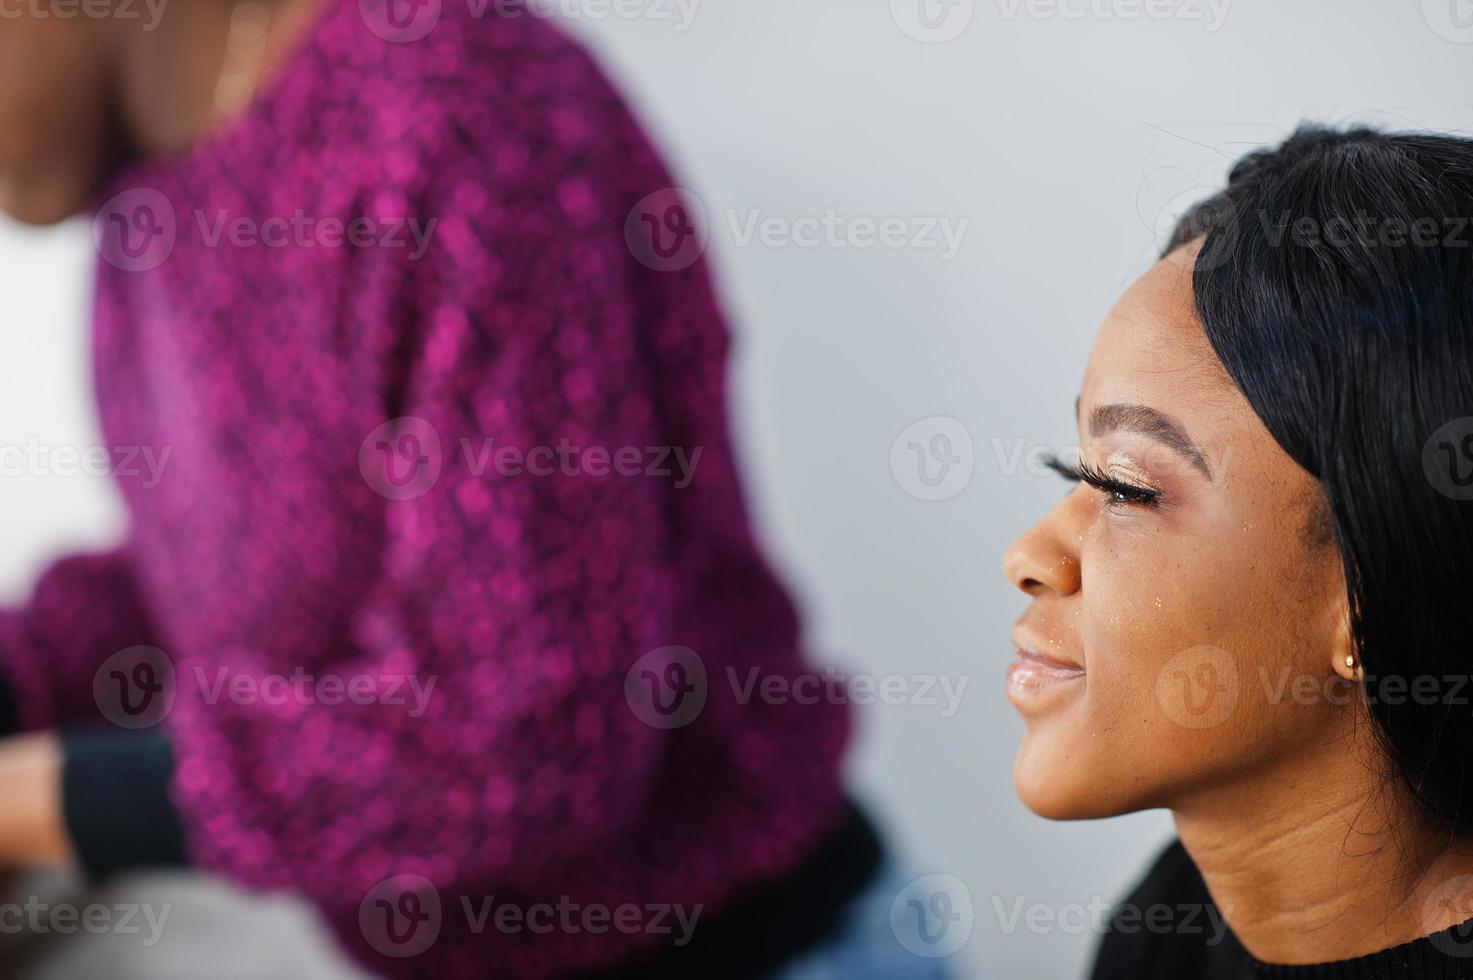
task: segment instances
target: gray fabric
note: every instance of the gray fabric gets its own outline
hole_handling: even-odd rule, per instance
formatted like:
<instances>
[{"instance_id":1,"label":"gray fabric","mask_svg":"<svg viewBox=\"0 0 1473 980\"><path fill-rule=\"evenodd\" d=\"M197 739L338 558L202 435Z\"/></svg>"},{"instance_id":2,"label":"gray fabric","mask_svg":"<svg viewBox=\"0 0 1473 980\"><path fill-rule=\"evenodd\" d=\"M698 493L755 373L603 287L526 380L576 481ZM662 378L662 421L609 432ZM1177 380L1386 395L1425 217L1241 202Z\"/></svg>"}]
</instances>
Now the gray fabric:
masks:
<instances>
[{"instance_id":1,"label":"gray fabric","mask_svg":"<svg viewBox=\"0 0 1473 980\"><path fill-rule=\"evenodd\" d=\"M310 907L297 899L246 894L207 879L185 873L150 873L123 876L105 886L85 889L76 878L64 876L27 877L9 885L0 900L0 980L368 980L340 953Z\"/></svg>"}]
</instances>

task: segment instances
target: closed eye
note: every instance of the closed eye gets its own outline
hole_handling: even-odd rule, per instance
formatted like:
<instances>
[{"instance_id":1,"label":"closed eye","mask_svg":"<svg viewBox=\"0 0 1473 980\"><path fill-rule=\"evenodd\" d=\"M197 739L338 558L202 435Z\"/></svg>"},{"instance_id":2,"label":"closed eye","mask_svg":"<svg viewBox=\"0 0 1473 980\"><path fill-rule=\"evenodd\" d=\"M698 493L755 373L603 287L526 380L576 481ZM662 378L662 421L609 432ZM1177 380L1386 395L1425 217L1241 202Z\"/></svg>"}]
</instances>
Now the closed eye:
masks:
<instances>
[{"instance_id":1,"label":"closed eye","mask_svg":"<svg viewBox=\"0 0 1473 980\"><path fill-rule=\"evenodd\" d=\"M1077 465L1067 464L1056 455L1049 455L1044 464L1070 482L1086 484L1106 495L1111 503L1155 506L1163 495L1161 491L1120 481L1100 472L1081 460Z\"/></svg>"}]
</instances>

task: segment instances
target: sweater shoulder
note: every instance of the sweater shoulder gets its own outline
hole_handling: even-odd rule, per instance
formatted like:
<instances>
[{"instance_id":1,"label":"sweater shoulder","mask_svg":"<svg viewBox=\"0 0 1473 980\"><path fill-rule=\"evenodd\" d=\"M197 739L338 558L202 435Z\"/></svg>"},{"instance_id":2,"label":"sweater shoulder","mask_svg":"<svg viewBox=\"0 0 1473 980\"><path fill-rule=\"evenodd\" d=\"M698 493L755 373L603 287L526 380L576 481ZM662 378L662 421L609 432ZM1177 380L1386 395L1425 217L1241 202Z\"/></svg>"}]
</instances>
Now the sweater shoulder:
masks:
<instances>
[{"instance_id":1,"label":"sweater shoulder","mask_svg":"<svg viewBox=\"0 0 1473 980\"><path fill-rule=\"evenodd\" d=\"M341 9L319 37L313 111L324 115L340 113L351 121L362 150L384 155L411 156L439 166L472 159L490 173L520 148L570 145L582 150L630 122L629 114L616 90L592 56L552 19L524 11L513 17L504 12L505 5L447 0L425 0L421 7L435 12L434 26L424 36L407 42L378 36L371 16L356 9Z\"/></svg>"}]
</instances>

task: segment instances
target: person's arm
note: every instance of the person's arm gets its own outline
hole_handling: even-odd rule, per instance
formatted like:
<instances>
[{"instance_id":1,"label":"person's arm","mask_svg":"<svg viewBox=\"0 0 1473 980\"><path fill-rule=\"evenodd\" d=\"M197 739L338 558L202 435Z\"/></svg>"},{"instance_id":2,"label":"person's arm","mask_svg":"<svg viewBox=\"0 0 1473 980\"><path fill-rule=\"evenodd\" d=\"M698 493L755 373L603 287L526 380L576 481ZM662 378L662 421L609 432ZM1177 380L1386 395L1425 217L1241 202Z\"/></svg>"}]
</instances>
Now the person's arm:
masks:
<instances>
[{"instance_id":1,"label":"person's arm","mask_svg":"<svg viewBox=\"0 0 1473 980\"><path fill-rule=\"evenodd\" d=\"M126 549L96 554L74 555L54 563L38 580L29 601L19 608L0 610L0 735L72 725L107 725L110 704L98 702L96 674L108 658L126 649L155 643L155 631Z\"/></svg>"},{"instance_id":2,"label":"person's arm","mask_svg":"<svg viewBox=\"0 0 1473 980\"><path fill-rule=\"evenodd\" d=\"M520 171L491 180L487 161L517 159L505 147L550 136L477 127L435 153L431 186L411 213L439 219L427 254L379 273L410 306L359 341L391 362L381 415L363 423L364 435L386 418L416 419L380 436L399 477L425 462L426 482L397 487L385 500L376 578L332 649L301 649L297 635L230 653L228 674L258 681L302 667L317 677L366 678L392 699L359 703L202 701L184 686L169 720L177 767L172 788L194 866L250 888L298 891L313 900L343 942L382 972L395 973L366 939L360 909L376 887L402 875L428 880L441 891L444 930L469 928L459 901L478 894L552 897L571 889L615 896L632 860L665 861L676 848L638 835L665 766L700 772L706 727L741 705L714 698L689 726L667 731L647 722L625 692L630 669L650 651L689 643L695 596L730 595L728 628L701 623L702 636L728 636L727 645L698 650L712 670L745 656L741 636L770 637L745 617L784 615L784 608L746 595L735 558L749 545L723 424L726 335L703 264L666 272L648 269L630 253L625 221L639 200L672 185L611 94L597 92L578 106L596 118L566 145L540 146ZM486 97L477 111L515 114L523 127L547 119L517 102ZM347 455L345 493L373 493L359 475L359 444L325 447ZM181 678L223 663L203 656L176 664ZM561 946L608 943L610 937L559 935ZM673 459L676 446L693 465L683 475ZM559 452L565 445L580 452L567 469ZM372 444L367 458L384 466L384 449ZM417 975L433 974L434 963L416 958Z\"/></svg>"},{"instance_id":3,"label":"person's arm","mask_svg":"<svg viewBox=\"0 0 1473 980\"><path fill-rule=\"evenodd\" d=\"M109 660L122 652L147 647L156 635L125 548L107 553L71 556L54 564L40 578L29 601L20 608L0 611L0 867L58 866L76 861L97 878L129 864L166 866L184 863L182 834L168 793L173 755L162 727L150 724L136 731L116 725L124 694L105 674Z\"/></svg>"}]
</instances>

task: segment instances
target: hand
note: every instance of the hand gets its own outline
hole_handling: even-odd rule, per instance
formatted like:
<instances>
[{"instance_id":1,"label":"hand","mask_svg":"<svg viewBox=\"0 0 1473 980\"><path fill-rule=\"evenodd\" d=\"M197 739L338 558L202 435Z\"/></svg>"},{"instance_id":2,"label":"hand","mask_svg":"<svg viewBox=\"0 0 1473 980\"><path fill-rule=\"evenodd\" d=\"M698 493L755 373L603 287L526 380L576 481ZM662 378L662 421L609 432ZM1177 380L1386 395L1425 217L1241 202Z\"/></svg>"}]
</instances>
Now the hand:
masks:
<instances>
[{"instance_id":1,"label":"hand","mask_svg":"<svg viewBox=\"0 0 1473 980\"><path fill-rule=\"evenodd\" d=\"M23 870L64 867L73 862L73 848L65 830L61 792L61 746L54 732L41 732L0 739L0 867Z\"/></svg>"}]
</instances>

